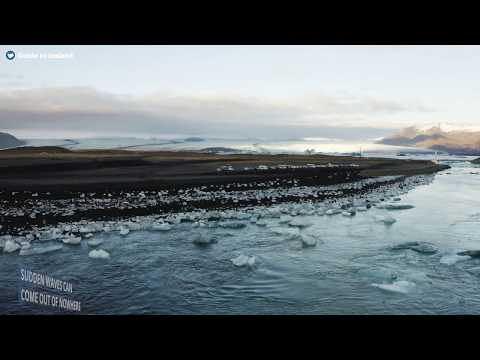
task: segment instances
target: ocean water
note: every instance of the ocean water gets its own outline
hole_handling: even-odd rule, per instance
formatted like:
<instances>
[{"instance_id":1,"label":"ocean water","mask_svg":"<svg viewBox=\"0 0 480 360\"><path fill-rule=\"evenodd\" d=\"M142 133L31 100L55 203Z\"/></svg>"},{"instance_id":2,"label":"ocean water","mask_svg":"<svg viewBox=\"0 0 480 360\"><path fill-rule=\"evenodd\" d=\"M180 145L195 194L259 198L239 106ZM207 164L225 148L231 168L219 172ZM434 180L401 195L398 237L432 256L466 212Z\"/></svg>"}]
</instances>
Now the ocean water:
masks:
<instances>
[{"instance_id":1,"label":"ocean water","mask_svg":"<svg viewBox=\"0 0 480 360\"><path fill-rule=\"evenodd\" d=\"M400 210L371 209L352 216L296 216L295 220L312 223L310 227L299 230L319 240L315 247L302 247L300 241L276 234L272 229L290 228L275 218L265 219L266 226L260 226L245 220L246 227L238 229L213 228L201 229L219 240L215 243L204 246L193 244L192 239L199 230L188 223L180 223L168 232L133 231L125 237L115 233L95 233L93 239L104 241L99 247L111 254L109 259L92 259L88 255L91 248L84 239L80 245L65 245L58 251L37 255L0 254L0 314L65 313L61 310L20 302L19 291L26 284L20 280L20 270L26 268L73 283L72 298L81 302L81 313L86 314L480 314L480 259L455 256L461 250L480 250L480 167L459 159L448 161L452 168L437 174L430 184L419 186L401 196L401 203L414 205L412 209ZM393 248L411 241L427 242L436 252L419 252L408 248L398 249ZM230 260L240 255L256 257L253 266L236 267ZM390 227L378 221L378 217L388 214L397 221Z\"/></svg>"}]
</instances>

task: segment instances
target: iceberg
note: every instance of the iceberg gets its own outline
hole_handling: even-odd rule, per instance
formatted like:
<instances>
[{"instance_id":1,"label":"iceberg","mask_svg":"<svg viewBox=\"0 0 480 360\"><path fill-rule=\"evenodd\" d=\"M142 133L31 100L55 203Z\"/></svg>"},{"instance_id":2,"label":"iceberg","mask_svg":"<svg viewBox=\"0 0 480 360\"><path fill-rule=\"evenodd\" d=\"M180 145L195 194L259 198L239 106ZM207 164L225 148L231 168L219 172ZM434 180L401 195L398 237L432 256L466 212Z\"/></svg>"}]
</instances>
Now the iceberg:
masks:
<instances>
[{"instance_id":1,"label":"iceberg","mask_svg":"<svg viewBox=\"0 0 480 360\"><path fill-rule=\"evenodd\" d=\"M88 255L90 258L95 259L106 259L110 258L110 254L106 251L102 249L98 249L100 250L91 250Z\"/></svg>"}]
</instances>

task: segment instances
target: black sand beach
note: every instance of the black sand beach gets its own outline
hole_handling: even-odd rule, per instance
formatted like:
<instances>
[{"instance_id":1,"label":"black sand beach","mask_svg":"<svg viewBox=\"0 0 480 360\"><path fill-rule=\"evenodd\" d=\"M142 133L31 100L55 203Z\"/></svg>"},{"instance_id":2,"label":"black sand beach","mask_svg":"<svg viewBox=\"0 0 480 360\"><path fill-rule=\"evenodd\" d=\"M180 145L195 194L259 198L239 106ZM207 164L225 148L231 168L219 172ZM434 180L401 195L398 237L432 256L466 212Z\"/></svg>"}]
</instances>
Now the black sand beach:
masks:
<instances>
[{"instance_id":1,"label":"black sand beach","mask_svg":"<svg viewBox=\"0 0 480 360\"><path fill-rule=\"evenodd\" d=\"M0 152L0 198L1 202L0 233L17 233L32 227L82 220L105 220L157 214L175 213L200 209L225 209L294 201L298 201L299 197L283 196L265 196L259 199L237 200L235 194L251 190L264 191L306 186L323 186L355 182L363 179L384 176L409 176L434 173L449 167L426 161L311 155L220 155L191 152L149 152L116 150L74 151L53 147L21 148ZM311 194L301 197L302 201L319 201L339 195ZM198 200L188 195L200 191L212 195L207 199ZM371 191L386 182L378 182L364 187L361 192ZM163 195L173 196L176 200L167 202L159 200ZM347 196L361 190L348 190L341 195Z\"/></svg>"}]
</instances>

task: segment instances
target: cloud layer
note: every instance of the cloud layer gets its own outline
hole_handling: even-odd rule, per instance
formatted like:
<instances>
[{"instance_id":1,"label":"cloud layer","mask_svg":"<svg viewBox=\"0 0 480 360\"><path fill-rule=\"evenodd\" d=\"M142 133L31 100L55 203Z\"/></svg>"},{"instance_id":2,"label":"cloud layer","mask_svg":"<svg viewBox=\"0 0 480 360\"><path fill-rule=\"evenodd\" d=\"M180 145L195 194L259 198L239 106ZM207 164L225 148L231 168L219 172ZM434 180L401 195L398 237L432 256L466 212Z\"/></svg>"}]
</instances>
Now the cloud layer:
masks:
<instances>
[{"instance_id":1,"label":"cloud layer","mask_svg":"<svg viewBox=\"0 0 480 360\"><path fill-rule=\"evenodd\" d=\"M421 104L406 104L389 100L373 98L318 96L306 96L301 98L273 99L218 94L204 95L181 95L166 93L160 93L142 97L112 94L85 87L73 87L71 88L51 88L0 90L0 129L7 129L76 132L86 131L107 135L111 133L120 134L150 134L158 136L164 134L194 134L206 136L253 137L259 136L278 137L321 136L333 128L342 128L338 131L351 132L370 128L372 136L388 132L394 126L387 120L399 114L420 113L432 111Z\"/></svg>"}]
</instances>

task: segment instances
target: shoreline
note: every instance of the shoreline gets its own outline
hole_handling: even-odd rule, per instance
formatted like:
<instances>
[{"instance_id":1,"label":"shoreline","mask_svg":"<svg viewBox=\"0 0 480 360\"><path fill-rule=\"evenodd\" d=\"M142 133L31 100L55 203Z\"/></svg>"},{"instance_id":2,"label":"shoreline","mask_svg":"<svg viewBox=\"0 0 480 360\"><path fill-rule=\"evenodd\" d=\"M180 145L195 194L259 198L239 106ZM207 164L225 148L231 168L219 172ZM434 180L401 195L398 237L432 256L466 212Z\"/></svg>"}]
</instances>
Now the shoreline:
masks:
<instances>
[{"instance_id":1,"label":"shoreline","mask_svg":"<svg viewBox=\"0 0 480 360\"><path fill-rule=\"evenodd\" d=\"M41 148L30 150L0 152L0 169L9 169L0 173L0 234L20 235L37 227L54 226L60 223L122 219L153 215L165 216L171 214L199 210L221 210L276 205L288 202L318 202L371 192L380 186L398 183L411 176L432 174L450 167L428 161L346 157L319 155L219 155L188 152L129 152L113 150L91 151L73 151ZM346 188L341 194L329 193L325 188L342 186ZM358 189L355 184L366 183L364 187Z\"/></svg>"}]
</instances>

